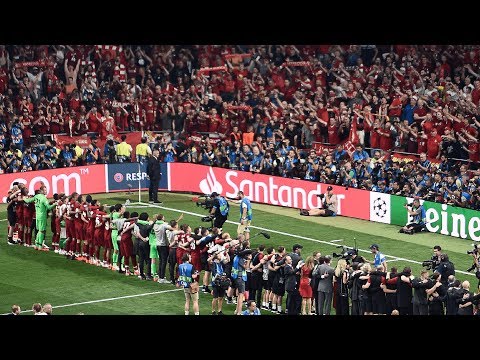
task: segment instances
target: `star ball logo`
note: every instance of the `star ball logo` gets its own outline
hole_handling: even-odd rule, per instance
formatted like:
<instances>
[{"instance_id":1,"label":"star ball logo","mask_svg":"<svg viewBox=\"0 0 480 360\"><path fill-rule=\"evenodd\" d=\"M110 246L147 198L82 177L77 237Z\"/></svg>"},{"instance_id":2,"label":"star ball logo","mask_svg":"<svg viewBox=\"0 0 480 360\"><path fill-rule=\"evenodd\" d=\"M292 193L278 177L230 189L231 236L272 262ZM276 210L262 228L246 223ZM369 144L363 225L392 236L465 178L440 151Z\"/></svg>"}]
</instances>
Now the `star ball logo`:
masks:
<instances>
[{"instance_id":1,"label":"star ball logo","mask_svg":"<svg viewBox=\"0 0 480 360\"><path fill-rule=\"evenodd\" d=\"M379 197L373 201L372 208L373 206L372 211L374 211L377 217L382 218L383 218L386 216L388 209L387 210L387 205L384 199L383 199Z\"/></svg>"},{"instance_id":2,"label":"star ball logo","mask_svg":"<svg viewBox=\"0 0 480 360\"><path fill-rule=\"evenodd\" d=\"M123 174L119 173L116 173L113 178L114 178L114 181L118 183L122 182L124 178Z\"/></svg>"}]
</instances>

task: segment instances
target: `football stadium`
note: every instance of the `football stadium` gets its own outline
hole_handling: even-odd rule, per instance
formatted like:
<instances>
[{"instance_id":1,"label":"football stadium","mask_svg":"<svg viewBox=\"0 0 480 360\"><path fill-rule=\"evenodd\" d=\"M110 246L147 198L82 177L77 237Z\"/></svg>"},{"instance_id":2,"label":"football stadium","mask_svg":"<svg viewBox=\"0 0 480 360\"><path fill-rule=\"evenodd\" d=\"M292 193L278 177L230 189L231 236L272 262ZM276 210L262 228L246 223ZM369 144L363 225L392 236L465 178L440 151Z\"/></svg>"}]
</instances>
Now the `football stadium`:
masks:
<instances>
[{"instance_id":1,"label":"football stadium","mask_svg":"<svg viewBox=\"0 0 480 360\"><path fill-rule=\"evenodd\" d=\"M0 45L0 256L0 314L27 315L343 315L476 315L479 304L480 183L479 159L480 45L67 45Z\"/></svg>"}]
</instances>

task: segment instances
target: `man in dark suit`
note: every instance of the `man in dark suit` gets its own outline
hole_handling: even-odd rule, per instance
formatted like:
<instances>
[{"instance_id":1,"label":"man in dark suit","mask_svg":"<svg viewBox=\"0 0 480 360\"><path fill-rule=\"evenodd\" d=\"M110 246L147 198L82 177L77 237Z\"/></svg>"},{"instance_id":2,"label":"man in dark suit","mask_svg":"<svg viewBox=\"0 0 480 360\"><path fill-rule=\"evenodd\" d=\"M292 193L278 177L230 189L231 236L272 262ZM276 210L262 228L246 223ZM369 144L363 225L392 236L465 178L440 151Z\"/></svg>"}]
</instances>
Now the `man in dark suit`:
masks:
<instances>
[{"instance_id":1,"label":"man in dark suit","mask_svg":"<svg viewBox=\"0 0 480 360\"><path fill-rule=\"evenodd\" d=\"M147 174L150 180L149 193L149 203L156 203L161 204L162 202L158 200L158 192L159 184L161 177L160 165L159 150L158 148L155 148L152 153L152 156L148 159L147 168Z\"/></svg>"},{"instance_id":2,"label":"man in dark suit","mask_svg":"<svg viewBox=\"0 0 480 360\"><path fill-rule=\"evenodd\" d=\"M284 275L285 277L285 289L288 295L287 294L286 306L288 311L288 315L298 315L299 313L296 299L299 298L301 299L298 289L299 283L297 280L297 274L300 272L299 267L302 266L303 262L299 262L300 266L293 267L293 263L291 255L287 255L285 259Z\"/></svg>"},{"instance_id":3,"label":"man in dark suit","mask_svg":"<svg viewBox=\"0 0 480 360\"><path fill-rule=\"evenodd\" d=\"M311 275L318 278L318 285L317 289L318 293L318 307L319 311L318 315L330 315L332 301L333 291L333 285L334 269L330 265L331 258L326 255L324 264L317 266Z\"/></svg>"}]
</instances>

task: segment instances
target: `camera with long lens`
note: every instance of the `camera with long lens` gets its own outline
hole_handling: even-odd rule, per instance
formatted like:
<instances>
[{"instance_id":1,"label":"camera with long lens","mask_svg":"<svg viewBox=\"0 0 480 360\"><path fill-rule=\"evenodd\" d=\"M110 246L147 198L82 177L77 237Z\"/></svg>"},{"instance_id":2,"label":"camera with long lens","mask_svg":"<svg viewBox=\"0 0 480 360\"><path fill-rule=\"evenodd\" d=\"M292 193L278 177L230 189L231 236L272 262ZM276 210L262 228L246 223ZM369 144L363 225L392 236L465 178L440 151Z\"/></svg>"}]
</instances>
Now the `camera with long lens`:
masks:
<instances>
[{"instance_id":1,"label":"camera with long lens","mask_svg":"<svg viewBox=\"0 0 480 360\"><path fill-rule=\"evenodd\" d=\"M357 250L342 245L338 246L338 247L342 249L340 253L333 252L332 255L333 258L338 258L347 260L347 262L352 259L352 258L356 253L357 255Z\"/></svg>"},{"instance_id":2,"label":"camera with long lens","mask_svg":"<svg viewBox=\"0 0 480 360\"><path fill-rule=\"evenodd\" d=\"M426 260L422 262L422 266L426 268L426 270L430 270L435 268L436 266L436 262L433 260Z\"/></svg>"},{"instance_id":3,"label":"camera with long lens","mask_svg":"<svg viewBox=\"0 0 480 360\"><path fill-rule=\"evenodd\" d=\"M208 195L203 195L203 201L197 201L196 204L197 207L201 207L207 210L211 210L213 208L214 204L214 199L212 198ZM210 220L205 220L208 221Z\"/></svg>"},{"instance_id":4,"label":"camera with long lens","mask_svg":"<svg viewBox=\"0 0 480 360\"><path fill-rule=\"evenodd\" d=\"M473 244L473 250L467 250L466 252L467 254L477 256L479 252L479 249L477 244ZM477 269L477 266L475 262L471 265L472 266L465 271L469 272L473 271ZM476 275L478 279L480 275L480 273L478 270Z\"/></svg>"}]
</instances>

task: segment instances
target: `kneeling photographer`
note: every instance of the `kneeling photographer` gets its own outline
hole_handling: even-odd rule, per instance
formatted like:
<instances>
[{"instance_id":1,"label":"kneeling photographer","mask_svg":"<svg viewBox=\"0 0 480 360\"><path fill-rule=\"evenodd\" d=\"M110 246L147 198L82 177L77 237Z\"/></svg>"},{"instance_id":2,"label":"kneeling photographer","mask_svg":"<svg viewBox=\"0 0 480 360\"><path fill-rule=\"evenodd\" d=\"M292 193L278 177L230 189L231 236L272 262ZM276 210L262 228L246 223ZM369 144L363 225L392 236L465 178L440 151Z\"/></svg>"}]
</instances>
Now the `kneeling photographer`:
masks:
<instances>
[{"instance_id":1,"label":"kneeling photographer","mask_svg":"<svg viewBox=\"0 0 480 360\"><path fill-rule=\"evenodd\" d=\"M223 225L227 220L229 211L229 205L226 199L222 196L215 192L213 192L210 197L213 199L213 206L210 213L210 216L214 216L213 222L213 226L218 228L221 233Z\"/></svg>"},{"instance_id":2,"label":"kneeling photographer","mask_svg":"<svg viewBox=\"0 0 480 360\"><path fill-rule=\"evenodd\" d=\"M328 185L326 194L320 194L316 196L321 198L322 204L322 208L316 208L308 210L304 209L300 209L300 215L307 216L321 216L323 217L336 216L338 209L338 203L337 196L333 192L333 187Z\"/></svg>"},{"instance_id":3,"label":"kneeling photographer","mask_svg":"<svg viewBox=\"0 0 480 360\"><path fill-rule=\"evenodd\" d=\"M413 217L412 221L400 229L399 233L404 233L412 235L416 232L420 232L425 228L426 212L424 208L420 203L420 200L418 196L416 196L413 201L413 203L408 204L408 203L403 206L407 209L408 214Z\"/></svg>"}]
</instances>

